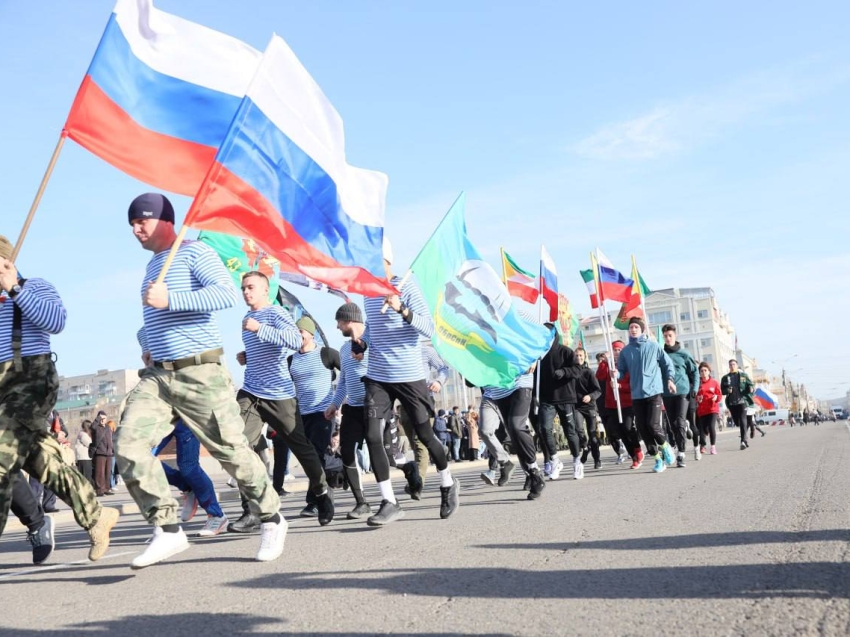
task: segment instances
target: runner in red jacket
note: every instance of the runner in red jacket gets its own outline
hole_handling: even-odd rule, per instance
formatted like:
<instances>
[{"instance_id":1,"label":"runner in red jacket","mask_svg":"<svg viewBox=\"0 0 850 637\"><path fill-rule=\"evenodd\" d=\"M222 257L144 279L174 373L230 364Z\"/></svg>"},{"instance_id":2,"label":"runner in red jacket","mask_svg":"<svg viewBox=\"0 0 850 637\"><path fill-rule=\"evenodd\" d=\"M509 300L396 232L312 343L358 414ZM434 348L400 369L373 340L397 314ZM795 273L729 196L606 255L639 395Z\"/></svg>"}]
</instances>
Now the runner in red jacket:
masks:
<instances>
[{"instance_id":1,"label":"runner in red jacket","mask_svg":"<svg viewBox=\"0 0 850 637\"><path fill-rule=\"evenodd\" d=\"M698 425L703 437L708 437L710 444L710 455L716 455L716 427L722 395L719 383L711 377L711 368L709 364L702 361L699 365L700 386L696 396ZM700 452L705 453L704 446Z\"/></svg>"}]
</instances>

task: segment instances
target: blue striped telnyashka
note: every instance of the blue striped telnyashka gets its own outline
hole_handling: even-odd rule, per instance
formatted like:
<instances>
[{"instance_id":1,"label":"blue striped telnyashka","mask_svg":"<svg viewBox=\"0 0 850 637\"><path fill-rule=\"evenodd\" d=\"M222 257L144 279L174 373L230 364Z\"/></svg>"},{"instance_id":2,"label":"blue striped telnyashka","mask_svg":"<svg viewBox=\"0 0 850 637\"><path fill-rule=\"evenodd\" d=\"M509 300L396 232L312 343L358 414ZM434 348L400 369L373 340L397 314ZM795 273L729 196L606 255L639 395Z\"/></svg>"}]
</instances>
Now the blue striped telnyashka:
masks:
<instances>
[{"instance_id":1,"label":"blue striped telnyashka","mask_svg":"<svg viewBox=\"0 0 850 637\"><path fill-rule=\"evenodd\" d=\"M331 403L333 396L333 376L332 371L326 368L321 359L321 347L317 346L312 350L305 353L297 352L293 354L290 369L291 376L295 386L299 411L303 415L324 411Z\"/></svg>"},{"instance_id":2,"label":"blue striped telnyashka","mask_svg":"<svg viewBox=\"0 0 850 637\"><path fill-rule=\"evenodd\" d=\"M295 397L296 393L287 362L287 357L302 346L302 337L290 313L281 307L271 305L257 310L249 311L245 318L253 318L262 324L257 333L246 330L241 331L247 361L243 385L243 389L256 397L271 400L282 400Z\"/></svg>"},{"instance_id":3,"label":"blue striped telnyashka","mask_svg":"<svg viewBox=\"0 0 850 637\"><path fill-rule=\"evenodd\" d=\"M417 285L412 281L408 281L401 290L400 298L413 312L412 323L408 324L398 313L389 308L383 315L380 310L384 302L383 297L369 297L364 299L364 306L366 317L366 328L362 340L367 344L369 352L368 378L379 382L396 383L411 382L426 379L426 373L419 339L421 335L430 339L434 330L434 325L427 305ZM394 276L390 283L397 287L402 279Z\"/></svg>"},{"instance_id":4,"label":"blue striped telnyashka","mask_svg":"<svg viewBox=\"0 0 850 637\"><path fill-rule=\"evenodd\" d=\"M181 245L165 278L168 289L168 309L157 309L147 306L143 307L144 333L139 339L155 361L169 361L183 358L221 347L223 343L214 312L235 306L239 299L238 293L227 270L216 252L204 243L193 241L186 241ZM155 281L169 252L165 251L155 255L148 264L141 290L143 296L150 282Z\"/></svg>"},{"instance_id":5,"label":"blue striped telnyashka","mask_svg":"<svg viewBox=\"0 0 850 637\"><path fill-rule=\"evenodd\" d=\"M345 403L354 407L363 407L365 398L365 386L361 379L367 374L369 351L365 352L362 360L358 361L353 358L351 352L351 340L344 342L339 351L341 372L332 402L338 408Z\"/></svg>"},{"instance_id":6,"label":"blue striped telnyashka","mask_svg":"<svg viewBox=\"0 0 850 637\"><path fill-rule=\"evenodd\" d=\"M22 340L21 355L25 357L51 353L50 334L59 334L65 328L66 312L58 293L52 284L40 278L33 278L26 281L16 299L12 300L4 293L0 300L0 363L13 360L12 341L13 314L15 304L22 310Z\"/></svg>"}]
</instances>

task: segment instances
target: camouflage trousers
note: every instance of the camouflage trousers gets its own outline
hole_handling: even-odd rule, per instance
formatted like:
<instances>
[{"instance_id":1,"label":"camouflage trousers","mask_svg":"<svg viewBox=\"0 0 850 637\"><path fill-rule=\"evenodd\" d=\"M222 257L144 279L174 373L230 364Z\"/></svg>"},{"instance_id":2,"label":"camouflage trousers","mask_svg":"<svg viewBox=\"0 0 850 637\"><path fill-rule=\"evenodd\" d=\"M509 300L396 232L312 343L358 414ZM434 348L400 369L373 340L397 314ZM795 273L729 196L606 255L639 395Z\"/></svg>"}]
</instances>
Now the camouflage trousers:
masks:
<instances>
[{"instance_id":1,"label":"camouflage trousers","mask_svg":"<svg viewBox=\"0 0 850 637\"><path fill-rule=\"evenodd\" d=\"M47 420L56 403L58 388L58 376L51 355L24 357L22 371L15 371L11 361L0 364L0 535L4 529L11 503L12 481L21 468L56 493L58 497L72 508L76 521L81 527L88 529L95 525L100 515L101 507L89 482L77 469L63 462L59 444L47 433Z\"/></svg>"},{"instance_id":2,"label":"camouflage trousers","mask_svg":"<svg viewBox=\"0 0 850 637\"><path fill-rule=\"evenodd\" d=\"M249 510L265 522L279 512L280 501L267 475L265 466L249 445L244 433L244 426L232 381L223 367L217 364L207 363L172 371L149 367L140 372L140 382L127 396L115 440L117 466L130 493L148 522L156 526L179 524L178 503L172 495L161 463L150 452L172 429L176 418L180 418L209 452L236 481L240 490L248 499Z\"/></svg>"}]
</instances>

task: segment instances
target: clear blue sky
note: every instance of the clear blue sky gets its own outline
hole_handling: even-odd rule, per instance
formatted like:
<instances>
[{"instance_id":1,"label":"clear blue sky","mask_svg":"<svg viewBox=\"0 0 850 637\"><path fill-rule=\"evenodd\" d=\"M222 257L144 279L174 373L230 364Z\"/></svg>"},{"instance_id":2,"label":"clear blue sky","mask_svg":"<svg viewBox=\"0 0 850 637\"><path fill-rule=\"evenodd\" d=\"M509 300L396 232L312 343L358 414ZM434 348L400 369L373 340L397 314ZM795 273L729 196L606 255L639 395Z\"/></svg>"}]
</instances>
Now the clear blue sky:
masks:
<instances>
[{"instance_id":1,"label":"clear blue sky","mask_svg":"<svg viewBox=\"0 0 850 637\"><path fill-rule=\"evenodd\" d=\"M578 270L587 266L588 252L597 245L624 271L634 252L650 288L712 286L736 328L742 349L776 372L783 362L822 399L850 390L850 341L843 332L848 314L850 163L850 3L618 3L598 8L587 3L486 1L409 3L158 0L157 7L223 31L263 50L273 30L286 39L346 121L349 162L389 174L387 226L402 271L461 189L468 192L468 227L477 247L496 265L501 244L525 267L535 269L542 241L560 269L559 284L582 313L590 310ZM134 196L149 189L68 142L18 264L26 275L47 277L58 287L70 311L67 329L55 342L63 375L138 364L135 334L141 320L139 284L148 255L139 248L126 223L126 206ZM21 2L0 0L0 127L3 203L0 230L14 241L114 2ZM294 289L330 332L337 298ZM220 314L229 356L238 351L241 308ZM183 213L189 200L174 197Z\"/></svg>"}]
</instances>

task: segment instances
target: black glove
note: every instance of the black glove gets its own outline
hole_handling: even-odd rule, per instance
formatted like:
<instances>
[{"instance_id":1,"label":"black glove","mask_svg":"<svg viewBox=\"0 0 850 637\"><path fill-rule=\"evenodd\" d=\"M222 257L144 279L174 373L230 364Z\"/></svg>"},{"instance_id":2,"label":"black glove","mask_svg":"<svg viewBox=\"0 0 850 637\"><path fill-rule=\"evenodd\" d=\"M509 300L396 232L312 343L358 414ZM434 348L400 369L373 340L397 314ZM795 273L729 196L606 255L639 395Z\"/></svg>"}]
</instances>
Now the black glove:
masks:
<instances>
[{"instance_id":1,"label":"black glove","mask_svg":"<svg viewBox=\"0 0 850 637\"><path fill-rule=\"evenodd\" d=\"M566 373L564 369L559 368L554 371L553 375L556 380L561 380L566 377Z\"/></svg>"},{"instance_id":2,"label":"black glove","mask_svg":"<svg viewBox=\"0 0 850 637\"><path fill-rule=\"evenodd\" d=\"M358 341L352 341L351 346L351 350L352 354L361 354L365 352L368 347L366 343L362 343Z\"/></svg>"}]
</instances>

